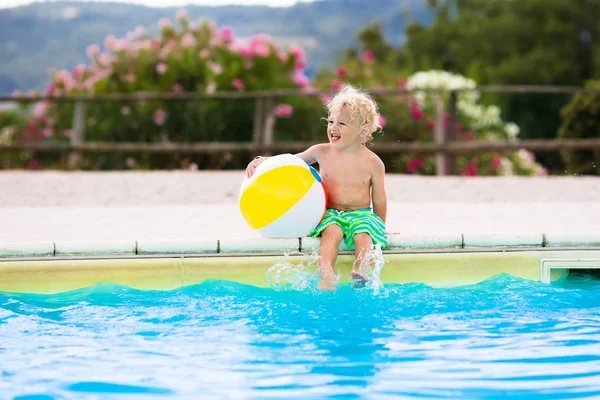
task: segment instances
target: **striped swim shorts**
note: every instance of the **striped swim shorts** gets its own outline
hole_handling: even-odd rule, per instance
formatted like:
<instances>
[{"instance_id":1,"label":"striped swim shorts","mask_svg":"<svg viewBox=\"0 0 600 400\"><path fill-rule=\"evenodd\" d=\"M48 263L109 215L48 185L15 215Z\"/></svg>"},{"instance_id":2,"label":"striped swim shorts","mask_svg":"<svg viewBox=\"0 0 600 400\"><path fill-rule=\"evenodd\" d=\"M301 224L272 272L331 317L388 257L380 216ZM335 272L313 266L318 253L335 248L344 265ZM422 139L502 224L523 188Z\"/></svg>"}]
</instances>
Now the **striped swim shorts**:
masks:
<instances>
[{"instance_id":1,"label":"striped swim shorts","mask_svg":"<svg viewBox=\"0 0 600 400\"><path fill-rule=\"evenodd\" d=\"M372 211L370 207L361 209L345 211L332 209L327 209L321 221L318 225L308 236L313 237L319 237L324 229L331 224L336 224L341 227L344 237L344 243L349 249L354 248L354 235L361 233L365 233L369 234L374 244L380 244L382 249L385 248L387 240L385 225L381 218Z\"/></svg>"}]
</instances>

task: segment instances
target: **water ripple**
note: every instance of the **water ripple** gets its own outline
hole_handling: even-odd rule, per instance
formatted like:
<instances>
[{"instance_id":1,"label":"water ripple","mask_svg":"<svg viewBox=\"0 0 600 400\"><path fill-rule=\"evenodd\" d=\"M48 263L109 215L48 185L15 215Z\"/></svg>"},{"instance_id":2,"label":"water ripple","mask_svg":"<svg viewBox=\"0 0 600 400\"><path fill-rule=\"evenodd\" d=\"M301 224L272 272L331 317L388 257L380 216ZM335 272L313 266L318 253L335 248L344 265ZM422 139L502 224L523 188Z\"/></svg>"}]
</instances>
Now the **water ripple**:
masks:
<instances>
[{"instance_id":1,"label":"water ripple","mask_svg":"<svg viewBox=\"0 0 600 400\"><path fill-rule=\"evenodd\" d=\"M501 275L475 285L442 289L419 284L387 285L383 288L355 290L345 285L332 294L315 291L313 279L305 279L302 290L290 285L273 288L259 288L226 281L214 281L170 291L141 291L114 284L102 284L76 291L51 295L0 294L0 392L9 398L34 399L128 396L127 398L174 396L178 398L271 398L342 397L385 398L389 397L454 398L579 398L600 396L600 285L597 280L561 281L552 286Z\"/></svg>"}]
</instances>

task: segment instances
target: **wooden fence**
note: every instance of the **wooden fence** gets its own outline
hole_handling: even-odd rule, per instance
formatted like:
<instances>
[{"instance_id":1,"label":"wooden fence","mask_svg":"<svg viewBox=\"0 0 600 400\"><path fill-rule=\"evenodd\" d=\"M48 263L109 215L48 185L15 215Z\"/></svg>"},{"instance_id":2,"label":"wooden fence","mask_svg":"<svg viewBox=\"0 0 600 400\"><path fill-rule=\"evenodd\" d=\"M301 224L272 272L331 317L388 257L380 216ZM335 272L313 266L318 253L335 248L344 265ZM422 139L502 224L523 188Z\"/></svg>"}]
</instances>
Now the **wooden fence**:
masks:
<instances>
[{"instance_id":1,"label":"wooden fence","mask_svg":"<svg viewBox=\"0 0 600 400\"><path fill-rule=\"evenodd\" d=\"M307 93L297 90L272 90L252 92L224 92L211 94L183 93L142 93L69 96L53 97L38 97L27 101L75 102L71 137L69 143L26 143L0 144L0 152L28 150L39 152L69 152L69 168L78 169L82 153L89 152L104 153L108 152L135 153L197 154L247 151L256 154L272 154L288 152L299 152L316 143L274 141L273 132L276 117L274 111L277 99L292 96L316 96L332 93L328 91L318 91ZM149 101L153 100L174 101L205 101L217 99L254 99L255 105L253 120L253 142L146 143L130 142L86 142L85 137L85 105L92 102ZM570 94L579 93L600 94L600 90L580 87L523 85L525 86L486 86L469 89L446 90L432 89L407 90L403 89L373 89L368 92L374 95L409 95L418 92L427 92L433 94L436 100L436 120L433 143L412 142L402 143L373 143L372 150L380 154L396 154L409 152L432 153L436 154L436 175L449 175L457 173L455 161L456 155L489 151L503 152L525 149L538 152L577 149L581 150L600 149L600 138L564 140L557 139L541 140L456 142L458 93L472 91L484 93L557 94ZM11 96L0 96L0 103L15 102L15 98ZM450 117L446 129L444 122L446 111ZM446 105L442 99L446 93L448 100Z\"/></svg>"}]
</instances>

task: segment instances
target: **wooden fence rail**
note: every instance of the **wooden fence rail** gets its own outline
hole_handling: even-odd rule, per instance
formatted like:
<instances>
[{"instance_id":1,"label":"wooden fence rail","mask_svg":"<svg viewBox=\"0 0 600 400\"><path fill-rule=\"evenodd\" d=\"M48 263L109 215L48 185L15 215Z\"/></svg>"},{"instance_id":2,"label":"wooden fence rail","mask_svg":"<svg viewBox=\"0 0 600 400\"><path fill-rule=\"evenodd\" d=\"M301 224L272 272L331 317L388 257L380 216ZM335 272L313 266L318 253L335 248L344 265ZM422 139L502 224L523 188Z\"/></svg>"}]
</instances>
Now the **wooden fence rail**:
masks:
<instances>
[{"instance_id":1,"label":"wooden fence rail","mask_svg":"<svg viewBox=\"0 0 600 400\"><path fill-rule=\"evenodd\" d=\"M331 94L331 91L315 91L307 93L302 91L285 89L253 92L223 92L211 94L187 93L149 93L145 92L51 97L17 98L10 96L0 96L0 103L22 101L75 102L70 143L57 142L0 144L0 152L29 150L39 152L69 152L69 168L77 169L80 164L82 153L104 153L108 152L125 153L197 154L247 151L256 154L270 154L301 151L315 143L299 142L274 142L273 131L276 119L274 112L276 100L283 97L301 97ZM172 101L203 101L225 99L253 99L255 103L253 122L253 142L218 142L162 143L100 142L85 142L85 109L87 103L98 102L147 101L155 100ZM523 149L540 152L573 149L583 150L600 149L600 139L491 141L456 142L458 115L457 106L458 94L462 92L540 94L573 94L577 93L600 94L600 89L578 87L554 86L513 85L509 86L486 86L453 90L437 89L372 89L368 92L376 96L407 96L421 91L435 95L436 111L436 127L434 133L434 143L413 142L409 143L374 143L371 148L377 153L390 154L412 152L436 154L436 175L456 174L456 155L489 151L505 152ZM444 127L446 109L449 115L449 123Z\"/></svg>"}]
</instances>

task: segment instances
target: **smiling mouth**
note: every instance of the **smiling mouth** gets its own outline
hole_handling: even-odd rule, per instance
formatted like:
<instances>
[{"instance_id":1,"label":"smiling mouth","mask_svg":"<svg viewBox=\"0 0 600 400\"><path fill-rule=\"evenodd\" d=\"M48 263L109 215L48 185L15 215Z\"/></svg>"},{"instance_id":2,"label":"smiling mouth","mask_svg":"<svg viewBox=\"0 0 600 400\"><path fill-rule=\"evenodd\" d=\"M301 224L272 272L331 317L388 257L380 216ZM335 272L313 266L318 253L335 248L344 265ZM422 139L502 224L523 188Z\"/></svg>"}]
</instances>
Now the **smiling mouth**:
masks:
<instances>
[{"instance_id":1,"label":"smiling mouth","mask_svg":"<svg viewBox=\"0 0 600 400\"><path fill-rule=\"evenodd\" d=\"M340 138L340 136L336 134L330 134L330 138L331 142L335 142L339 140Z\"/></svg>"}]
</instances>

